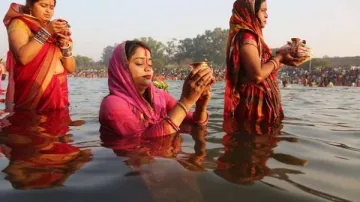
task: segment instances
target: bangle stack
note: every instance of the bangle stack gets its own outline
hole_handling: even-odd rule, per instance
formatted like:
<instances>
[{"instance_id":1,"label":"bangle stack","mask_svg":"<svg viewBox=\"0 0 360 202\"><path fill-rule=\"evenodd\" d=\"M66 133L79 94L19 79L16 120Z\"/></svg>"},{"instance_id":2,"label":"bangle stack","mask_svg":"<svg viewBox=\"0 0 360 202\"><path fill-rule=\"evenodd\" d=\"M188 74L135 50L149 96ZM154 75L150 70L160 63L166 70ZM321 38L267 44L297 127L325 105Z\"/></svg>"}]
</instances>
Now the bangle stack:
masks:
<instances>
[{"instance_id":1,"label":"bangle stack","mask_svg":"<svg viewBox=\"0 0 360 202\"><path fill-rule=\"evenodd\" d=\"M44 29L45 28L40 28L40 29L34 37L34 39L42 45L44 45L49 38L50 38L51 34Z\"/></svg>"},{"instance_id":2,"label":"bangle stack","mask_svg":"<svg viewBox=\"0 0 360 202\"><path fill-rule=\"evenodd\" d=\"M72 53L72 46L71 48L70 44L66 47L62 47L60 48L63 56L63 58L69 58L73 56Z\"/></svg>"},{"instance_id":3,"label":"bangle stack","mask_svg":"<svg viewBox=\"0 0 360 202\"><path fill-rule=\"evenodd\" d=\"M280 68L280 63L273 58L271 60L270 58L270 63L271 61L274 65L274 70L276 70Z\"/></svg>"},{"instance_id":4,"label":"bangle stack","mask_svg":"<svg viewBox=\"0 0 360 202\"><path fill-rule=\"evenodd\" d=\"M177 132L181 131L180 130L179 126L178 126L172 121L170 117L166 116L165 119L173 129Z\"/></svg>"}]
</instances>

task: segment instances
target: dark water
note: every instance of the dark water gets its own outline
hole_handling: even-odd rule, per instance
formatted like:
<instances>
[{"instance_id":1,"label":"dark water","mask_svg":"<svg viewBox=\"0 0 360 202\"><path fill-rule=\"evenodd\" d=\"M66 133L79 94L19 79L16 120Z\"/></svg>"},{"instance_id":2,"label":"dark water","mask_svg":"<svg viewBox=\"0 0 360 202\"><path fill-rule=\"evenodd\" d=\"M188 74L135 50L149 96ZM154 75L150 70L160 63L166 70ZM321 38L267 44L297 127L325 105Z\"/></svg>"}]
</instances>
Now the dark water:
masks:
<instances>
[{"instance_id":1,"label":"dark water","mask_svg":"<svg viewBox=\"0 0 360 202\"><path fill-rule=\"evenodd\" d=\"M69 79L71 105L70 116L68 112L38 116L33 114L18 114L18 119L12 121L13 126L4 129L0 136L3 154L0 158L0 201L67 201L239 201L360 201L360 88L304 88L300 86L294 86L290 89L282 89L283 103L286 115L283 125L274 129L276 135L259 136L239 135L235 137L227 135L222 129L223 93L223 83L216 84L209 110L211 114L208 130L197 128L190 133L150 140L139 139L114 141L102 144L99 138L98 110L102 97L107 94L107 81L102 79ZM170 82L171 93L178 98L181 90L181 82Z\"/></svg>"}]
</instances>

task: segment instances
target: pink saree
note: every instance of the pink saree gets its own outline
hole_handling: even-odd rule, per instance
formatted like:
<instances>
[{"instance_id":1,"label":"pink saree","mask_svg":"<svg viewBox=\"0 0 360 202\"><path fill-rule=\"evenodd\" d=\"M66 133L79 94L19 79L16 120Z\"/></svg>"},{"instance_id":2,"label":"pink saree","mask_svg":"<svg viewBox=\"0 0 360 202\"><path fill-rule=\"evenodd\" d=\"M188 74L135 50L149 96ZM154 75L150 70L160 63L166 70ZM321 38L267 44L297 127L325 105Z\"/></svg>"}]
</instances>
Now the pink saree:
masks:
<instances>
[{"instance_id":1,"label":"pink saree","mask_svg":"<svg viewBox=\"0 0 360 202\"><path fill-rule=\"evenodd\" d=\"M108 84L110 93L111 94L104 98L100 108L99 120L103 128L107 129L118 135L126 137L137 137L141 136L152 137L157 137L169 134L165 126L166 121L164 120L167 114L177 103L176 99L166 92L158 89L152 84L148 87L147 91L151 98L151 103L148 103L136 89L130 73L128 63L125 52L125 47L126 41L116 47L109 64L108 74L109 72ZM188 123L193 123L192 113L189 113L184 121Z\"/></svg>"}]
</instances>

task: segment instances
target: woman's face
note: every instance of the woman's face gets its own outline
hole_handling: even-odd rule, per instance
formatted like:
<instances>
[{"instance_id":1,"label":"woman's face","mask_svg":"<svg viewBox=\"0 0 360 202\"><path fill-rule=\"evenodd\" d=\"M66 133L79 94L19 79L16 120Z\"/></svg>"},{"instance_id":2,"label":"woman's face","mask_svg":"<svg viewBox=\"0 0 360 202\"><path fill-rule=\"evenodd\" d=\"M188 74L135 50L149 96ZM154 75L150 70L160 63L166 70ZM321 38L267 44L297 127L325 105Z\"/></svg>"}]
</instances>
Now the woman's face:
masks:
<instances>
[{"instance_id":1,"label":"woman's face","mask_svg":"<svg viewBox=\"0 0 360 202\"><path fill-rule=\"evenodd\" d=\"M152 82L153 74L151 55L150 51L144 48L140 47L136 49L135 53L129 60L129 69L136 87L139 93L143 94Z\"/></svg>"},{"instance_id":2,"label":"woman's face","mask_svg":"<svg viewBox=\"0 0 360 202\"><path fill-rule=\"evenodd\" d=\"M54 15L55 1L53 0L40 0L35 3L34 4L30 9L32 15L37 18L42 22L49 22L53 16Z\"/></svg>"},{"instance_id":3,"label":"woman's face","mask_svg":"<svg viewBox=\"0 0 360 202\"><path fill-rule=\"evenodd\" d=\"M265 27L267 23L268 14L267 13L267 2L265 1L261 4L258 14L257 12L257 16L261 25L262 28L266 28Z\"/></svg>"}]
</instances>

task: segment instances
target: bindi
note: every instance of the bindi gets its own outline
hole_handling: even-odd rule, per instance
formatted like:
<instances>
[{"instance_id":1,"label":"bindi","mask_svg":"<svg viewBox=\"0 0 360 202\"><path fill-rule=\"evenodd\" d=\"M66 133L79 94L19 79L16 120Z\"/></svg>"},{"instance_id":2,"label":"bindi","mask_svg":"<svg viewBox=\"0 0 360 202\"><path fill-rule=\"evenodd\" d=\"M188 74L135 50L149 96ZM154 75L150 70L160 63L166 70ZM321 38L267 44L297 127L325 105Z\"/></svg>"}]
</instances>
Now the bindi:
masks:
<instances>
[{"instance_id":1,"label":"bindi","mask_svg":"<svg viewBox=\"0 0 360 202\"><path fill-rule=\"evenodd\" d=\"M145 61L148 66L149 64L149 60L148 56L147 51L144 47L143 49L145 52Z\"/></svg>"}]
</instances>

